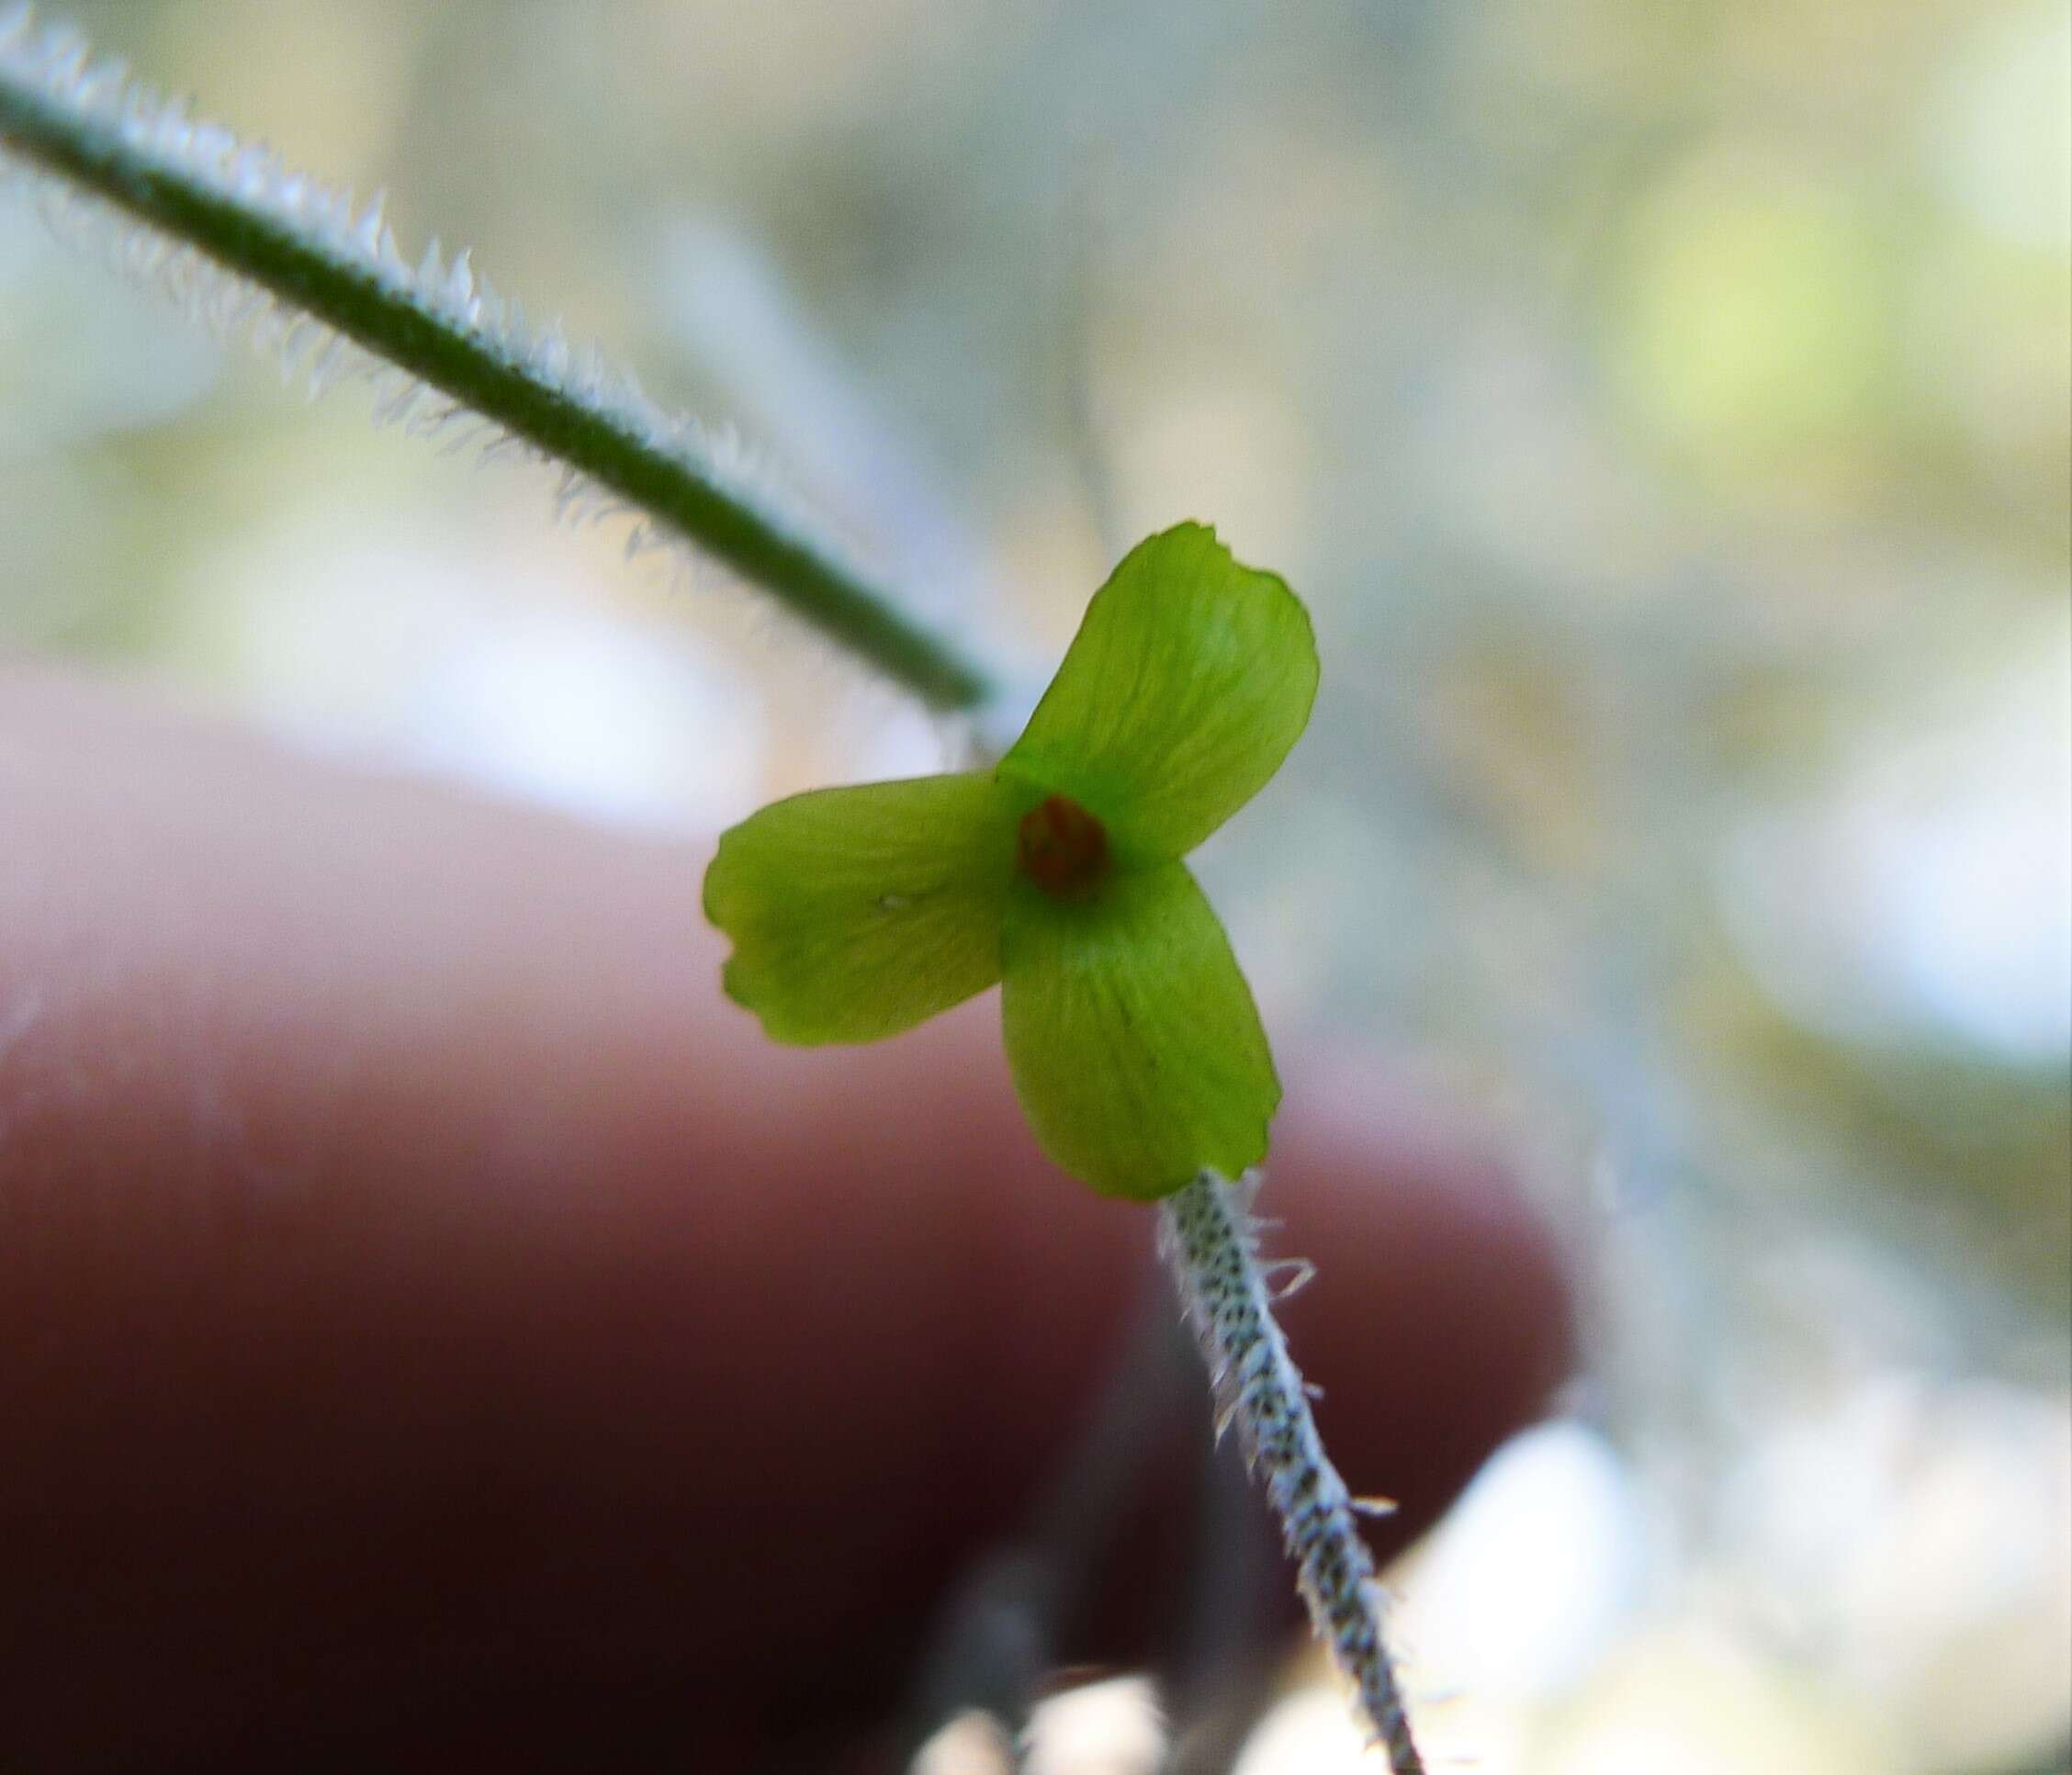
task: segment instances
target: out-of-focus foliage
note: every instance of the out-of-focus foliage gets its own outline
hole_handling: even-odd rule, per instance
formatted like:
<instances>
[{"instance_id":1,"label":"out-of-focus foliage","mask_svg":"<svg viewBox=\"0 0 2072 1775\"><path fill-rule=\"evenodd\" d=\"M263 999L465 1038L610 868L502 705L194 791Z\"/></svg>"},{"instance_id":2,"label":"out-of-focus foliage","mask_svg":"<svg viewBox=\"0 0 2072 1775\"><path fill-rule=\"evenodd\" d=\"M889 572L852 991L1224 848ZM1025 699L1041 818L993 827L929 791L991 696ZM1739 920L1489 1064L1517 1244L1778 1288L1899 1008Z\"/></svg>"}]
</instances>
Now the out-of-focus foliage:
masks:
<instances>
[{"instance_id":1,"label":"out-of-focus foliage","mask_svg":"<svg viewBox=\"0 0 2072 1775\"><path fill-rule=\"evenodd\" d=\"M1596 1376L1562 1445L1443 1533L1427 1564L1435 1646L1476 1685L1484 1768L1932 1770L2037 1765L2066 1734L2072 1003L2071 29L2061 0L1842 0L1834 5L1199 0L1177 6L488 0L102 0L75 9L100 46L320 172L392 190L400 225L470 245L501 283L630 360L657 392L741 428L923 602L979 604L1039 680L1123 544L1187 515L1285 573L1314 611L1327 667L1311 739L1235 839L1204 857L1283 1051L1367 1053L1367 1077L1288 1065L1289 1093L1364 1095L1380 1073L1472 1103L1516 1132L1596 1279ZM618 564L614 537L552 530L540 488L370 432L348 394L310 410L44 239L19 204L0 215L0 646L85 657L347 746L644 823L704 829L805 783L937 769L941 748L918 721L760 635L742 606ZM1442 1623L1537 1594L1600 1624L1583 1658L1521 1639L1500 1669ZM1597 1553L1565 1568L1472 1557L1519 1532L1549 1496L1588 1514Z\"/></svg>"}]
</instances>

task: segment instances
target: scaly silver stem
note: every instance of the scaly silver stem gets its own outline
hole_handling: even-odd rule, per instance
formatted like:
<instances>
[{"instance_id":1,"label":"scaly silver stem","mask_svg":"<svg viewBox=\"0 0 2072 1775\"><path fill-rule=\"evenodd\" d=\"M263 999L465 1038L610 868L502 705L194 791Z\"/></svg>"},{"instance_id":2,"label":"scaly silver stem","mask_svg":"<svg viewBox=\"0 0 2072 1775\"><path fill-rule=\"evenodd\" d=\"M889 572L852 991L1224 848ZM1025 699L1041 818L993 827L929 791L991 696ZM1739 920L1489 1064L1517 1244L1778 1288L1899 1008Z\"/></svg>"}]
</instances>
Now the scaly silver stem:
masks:
<instances>
[{"instance_id":1,"label":"scaly silver stem","mask_svg":"<svg viewBox=\"0 0 2072 1775\"><path fill-rule=\"evenodd\" d=\"M1209 1365L1223 1422L1235 1422L1299 1571L1299 1585L1315 1630L1355 1691L1367 1723L1388 1753L1392 1775L1424 1775L1382 1632L1382 1597L1372 1559L1357 1526L1355 1500L1329 1458L1314 1423L1303 1381L1272 1311L1272 1296L1256 1258L1257 1230L1249 1208L1257 1175L1234 1184L1207 1171L1161 1205L1161 1243Z\"/></svg>"}]
</instances>

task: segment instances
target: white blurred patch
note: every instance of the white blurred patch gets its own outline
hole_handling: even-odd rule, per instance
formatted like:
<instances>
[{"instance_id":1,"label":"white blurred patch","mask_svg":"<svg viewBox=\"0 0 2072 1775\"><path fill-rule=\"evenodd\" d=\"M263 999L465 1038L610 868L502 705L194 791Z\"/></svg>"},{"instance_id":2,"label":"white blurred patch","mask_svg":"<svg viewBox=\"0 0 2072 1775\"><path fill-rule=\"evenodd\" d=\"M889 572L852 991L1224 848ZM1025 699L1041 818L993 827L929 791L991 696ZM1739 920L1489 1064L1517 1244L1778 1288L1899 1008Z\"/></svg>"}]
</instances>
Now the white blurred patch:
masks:
<instances>
[{"instance_id":1,"label":"white blurred patch","mask_svg":"<svg viewBox=\"0 0 2072 1775\"><path fill-rule=\"evenodd\" d=\"M1442 1523L1420 1559L1402 1612L1404 1632L1415 1649L1416 1676L1486 1702L1530 1702L1560 1695L1583 1680L1630 1622L1641 1601L1647 1564L1643 1508L1623 1457L1602 1434L1582 1423L1557 1421L1516 1435L1490 1459Z\"/></svg>"},{"instance_id":2,"label":"white blurred patch","mask_svg":"<svg viewBox=\"0 0 2072 1775\"><path fill-rule=\"evenodd\" d=\"M1031 1720L1024 1775L1155 1775L1166 1749L1166 1735L1152 1683L1132 1676L1087 1685L1064 1691L1039 1704Z\"/></svg>"},{"instance_id":3,"label":"white blurred patch","mask_svg":"<svg viewBox=\"0 0 2072 1775\"><path fill-rule=\"evenodd\" d=\"M1937 171L1947 188L1982 227L2022 245L2062 248L2072 242L2072 15L2059 0L2041 0L2040 4L1981 10L1970 39L1951 60L1942 103L1929 113Z\"/></svg>"},{"instance_id":4,"label":"white blurred patch","mask_svg":"<svg viewBox=\"0 0 2072 1775\"><path fill-rule=\"evenodd\" d=\"M1000 1726L987 1715L976 1712L961 1715L946 1724L929 1739L909 1765L908 1775L1013 1775L1014 1762L1012 1748Z\"/></svg>"},{"instance_id":5,"label":"white blurred patch","mask_svg":"<svg viewBox=\"0 0 2072 1775\"><path fill-rule=\"evenodd\" d=\"M1625 1648L1602 1673L1582 1702L1553 1724L1529 1763L1534 1775L1896 1775L1902 1767L1866 1722L1820 1704L1791 1673L1706 1623L1670 1623Z\"/></svg>"},{"instance_id":6,"label":"white blurred patch","mask_svg":"<svg viewBox=\"0 0 2072 1775\"><path fill-rule=\"evenodd\" d=\"M500 542L483 540L475 550L401 523L371 534L341 513L305 511L206 563L191 605L197 626L189 638L199 670L242 703L304 741L433 772L598 820L669 831L709 830L744 814L756 802L767 741L761 700L720 663L700 658L680 630L593 603L573 561L556 570L560 537L535 545L530 558Z\"/></svg>"},{"instance_id":7,"label":"white blurred patch","mask_svg":"<svg viewBox=\"0 0 2072 1775\"><path fill-rule=\"evenodd\" d=\"M409 762L593 818L640 826L709 829L738 816L761 747L760 709L738 680L625 621L592 609L534 611L426 665L411 731L399 736Z\"/></svg>"},{"instance_id":8,"label":"white blurred patch","mask_svg":"<svg viewBox=\"0 0 2072 1775\"><path fill-rule=\"evenodd\" d=\"M2004 668L1974 712L1932 729L1879 739L1822 800L1754 819L1729 853L1725 897L1729 921L1768 991L1796 1016L1849 1039L1882 1044L1892 1038L1966 1042L2019 1063L2049 1064L2072 1053L2072 636L2060 615Z\"/></svg>"},{"instance_id":9,"label":"white blurred patch","mask_svg":"<svg viewBox=\"0 0 2072 1775\"><path fill-rule=\"evenodd\" d=\"M221 366L222 349L161 303L56 242L28 203L0 199L0 459L17 452L34 455L106 435L165 423L210 388Z\"/></svg>"},{"instance_id":10,"label":"white blurred patch","mask_svg":"<svg viewBox=\"0 0 2072 1775\"><path fill-rule=\"evenodd\" d=\"M1728 1477L1722 1516L1729 1573L1738 1574L1748 1611L1768 1614L1806 1661L1827 1666L1843 1687L1898 1728L1927 1767L2014 1764L2047 1749L2072 1704L2072 1401L1988 1379L1951 1380L1886 1367L1762 1435Z\"/></svg>"},{"instance_id":11,"label":"white blurred patch","mask_svg":"<svg viewBox=\"0 0 2072 1775\"><path fill-rule=\"evenodd\" d=\"M1369 1757L1365 1736L1344 1700L1331 1688L1314 1687L1300 1691L1277 1705L1252 1736L1237 1763L1233 1775L1370 1775L1379 1764Z\"/></svg>"}]
</instances>

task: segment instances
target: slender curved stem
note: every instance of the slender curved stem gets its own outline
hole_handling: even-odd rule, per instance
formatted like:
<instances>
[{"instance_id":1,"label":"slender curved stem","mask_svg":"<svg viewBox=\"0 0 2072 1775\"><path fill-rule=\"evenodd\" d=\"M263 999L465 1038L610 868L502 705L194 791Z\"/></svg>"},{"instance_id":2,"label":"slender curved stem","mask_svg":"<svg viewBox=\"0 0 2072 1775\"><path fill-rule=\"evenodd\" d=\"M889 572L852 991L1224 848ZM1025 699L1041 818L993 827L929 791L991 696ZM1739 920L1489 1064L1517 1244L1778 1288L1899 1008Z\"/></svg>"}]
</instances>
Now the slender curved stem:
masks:
<instances>
[{"instance_id":1,"label":"slender curved stem","mask_svg":"<svg viewBox=\"0 0 2072 1775\"><path fill-rule=\"evenodd\" d=\"M988 675L958 649L901 612L893 599L699 453L692 428L659 412L626 379L576 363L558 334L529 335L515 311L478 283L463 258L442 267L435 246L415 272L405 265L376 206L355 217L351 200L290 173L272 158L128 87L118 70L92 71L76 39L32 33L26 11L0 17L0 151L117 208L411 376L726 565L866 663L938 709L975 709L993 693Z\"/></svg>"},{"instance_id":2,"label":"slender curved stem","mask_svg":"<svg viewBox=\"0 0 2072 1775\"><path fill-rule=\"evenodd\" d=\"M1248 1208L1249 1187L1206 1173L1161 1204L1161 1240L1211 1373L1221 1407L1237 1426L1299 1570L1300 1588L1317 1634L1354 1688L1369 1727L1387 1750L1392 1775L1424 1775L1424 1765L1413 1740L1382 1628L1380 1593L1372 1559L1357 1527L1355 1501L1331 1462L1314 1423L1304 1385L1272 1312L1272 1298L1256 1260L1256 1230Z\"/></svg>"}]
</instances>

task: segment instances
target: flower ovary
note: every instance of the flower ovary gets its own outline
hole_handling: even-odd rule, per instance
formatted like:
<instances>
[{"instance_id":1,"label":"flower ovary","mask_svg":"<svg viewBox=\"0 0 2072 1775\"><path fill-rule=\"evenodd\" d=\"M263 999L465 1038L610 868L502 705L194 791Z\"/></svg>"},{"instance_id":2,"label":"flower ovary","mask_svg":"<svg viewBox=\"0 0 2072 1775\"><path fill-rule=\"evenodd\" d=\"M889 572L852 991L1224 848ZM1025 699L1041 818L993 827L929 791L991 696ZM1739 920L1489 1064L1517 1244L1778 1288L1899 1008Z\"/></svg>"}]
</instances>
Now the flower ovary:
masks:
<instances>
[{"instance_id":1,"label":"flower ovary","mask_svg":"<svg viewBox=\"0 0 2072 1775\"><path fill-rule=\"evenodd\" d=\"M1087 893L1107 877L1111 865L1106 829L1100 821L1070 798L1053 792L1022 817L1018 829L1017 865L1024 874L1053 897L1068 898Z\"/></svg>"}]
</instances>

